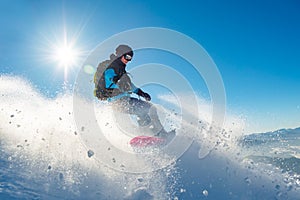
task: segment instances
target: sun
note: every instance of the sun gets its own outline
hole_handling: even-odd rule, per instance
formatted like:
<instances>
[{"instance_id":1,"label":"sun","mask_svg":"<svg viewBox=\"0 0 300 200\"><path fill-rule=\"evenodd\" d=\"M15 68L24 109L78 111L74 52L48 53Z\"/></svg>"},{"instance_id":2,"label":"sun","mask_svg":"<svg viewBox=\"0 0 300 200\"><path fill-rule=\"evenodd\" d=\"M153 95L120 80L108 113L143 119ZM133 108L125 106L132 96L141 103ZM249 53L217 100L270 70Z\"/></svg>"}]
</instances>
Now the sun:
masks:
<instances>
[{"instance_id":1,"label":"sun","mask_svg":"<svg viewBox=\"0 0 300 200\"><path fill-rule=\"evenodd\" d=\"M79 53L73 46L74 45L69 45L65 43L66 44L64 44L60 46L56 46L53 51L53 58L58 64L60 66L66 69L73 67L77 64Z\"/></svg>"},{"instance_id":2,"label":"sun","mask_svg":"<svg viewBox=\"0 0 300 200\"><path fill-rule=\"evenodd\" d=\"M64 82L68 82L68 75L70 71L73 72L79 67L80 60L81 60L83 56L83 52L81 51L75 46L76 42L75 40L72 42L68 42L67 38L65 37L63 41L59 42L52 43L51 48L49 48L50 53L50 57L49 58L52 62L56 63L55 67L56 66L63 69L64 78Z\"/></svg>"},{"instance_id":3,"label":"sun","mask_svg":"<svg viewBox=\"0 0 300 200\"><path fill-rule=\"evenodd\" d=\"M68 82L73 74L74 74L80 69L80 65L82 61L86 55L88 51L86 51L84 47L78 40L81 32L81 28L79 31L73 31L69 32L66 25L64 25L62 30L58 30L54 29L49 31L46 33L41 35L42 37L40 41L41 45L37 48L40 56L41 61L48 66L53 67L51 68L58 69L56 72L63 72L64 82Z\"/></svg>"}]
</instances>

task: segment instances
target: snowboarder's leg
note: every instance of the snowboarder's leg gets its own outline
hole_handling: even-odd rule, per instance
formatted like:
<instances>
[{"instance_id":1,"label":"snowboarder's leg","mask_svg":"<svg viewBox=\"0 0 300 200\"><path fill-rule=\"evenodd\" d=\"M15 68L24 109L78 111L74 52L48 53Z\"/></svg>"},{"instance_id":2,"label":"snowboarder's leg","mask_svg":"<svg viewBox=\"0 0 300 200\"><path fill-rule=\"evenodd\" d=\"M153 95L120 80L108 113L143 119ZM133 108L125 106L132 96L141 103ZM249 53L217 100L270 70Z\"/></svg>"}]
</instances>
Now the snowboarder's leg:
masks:
<instances>
[{"instance_id":1,"label":"snowboarder's leg","mask_svg":"<svg viewBox=\"0 0 300 200\"><path fill-rule=\"evenodd\" d=\"M130 97L121 99L116 102L115 103L118 110L125 113L136 115L138 119L138 123L141 129L143 129L143 132L147 132L151 131L153 135L158 135L163 132L164 133L166 133L159 119L157 112L157 110L154 105L148 102L140 100L140 99Z\"/></svg>"},{"instance_id":2,"label":"snowboarder's leg","mask_svg":"<svg viewBox=\"0 0 300 200\"><path fill-rule=\"evenodd\" d=\"M167 138L171 140L175 135L175 130L173 130L169 132L166 131L162 125L157 112L155 105L151 104L151 103L134 98L130 98L129 103L131 109L131 114L134 114L138 116L139 120L138 122L141 128L145 130L142 131L146 132L150 130L151 130L152 135L158 136L163 138ZM150 123L149 121L150 118Z\"/></svg>"}]
</instances>

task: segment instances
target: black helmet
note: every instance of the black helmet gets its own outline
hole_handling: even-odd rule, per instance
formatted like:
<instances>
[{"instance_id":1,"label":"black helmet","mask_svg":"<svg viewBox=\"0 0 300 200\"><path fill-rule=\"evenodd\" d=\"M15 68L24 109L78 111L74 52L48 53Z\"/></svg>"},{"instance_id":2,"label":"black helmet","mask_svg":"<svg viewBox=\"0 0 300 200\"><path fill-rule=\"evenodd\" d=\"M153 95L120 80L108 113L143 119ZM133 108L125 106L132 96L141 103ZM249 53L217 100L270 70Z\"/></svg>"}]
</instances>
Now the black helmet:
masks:
<instances>
[{"instance_id":1,"label":"black helmet","mask_svg":"<svg viewBox=\"0 0 300 200\"><path fill-rule=\"evenodd\" d=\"M120 57L124 55L131 55L129 56L133 57L133 52L132 48L127 45L121 44L123 45L119 45L116 49L116 53L118 57Z\"/></svg>"}]
</instances>

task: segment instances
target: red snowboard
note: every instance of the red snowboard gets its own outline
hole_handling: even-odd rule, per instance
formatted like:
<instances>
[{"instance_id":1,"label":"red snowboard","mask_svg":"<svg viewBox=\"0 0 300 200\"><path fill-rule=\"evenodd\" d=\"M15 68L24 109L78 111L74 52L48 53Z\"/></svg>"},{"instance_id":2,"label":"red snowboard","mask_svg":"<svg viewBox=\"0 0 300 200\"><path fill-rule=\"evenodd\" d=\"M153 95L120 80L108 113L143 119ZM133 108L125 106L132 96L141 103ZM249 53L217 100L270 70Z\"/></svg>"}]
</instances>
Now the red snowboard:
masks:
<instances>
[{"instance_id":1,"label":"red snowboard","mask_svg":"<svg viewBox=\"0 0 300 200\"><path fill-rule=\"evenodd\" d=\"M159 145L163 144L165 141L164 139L156 137L146 136L137 136L130 140L130 142L129 142L132 147L147 147Z\"/></svg>"}]
</instances>

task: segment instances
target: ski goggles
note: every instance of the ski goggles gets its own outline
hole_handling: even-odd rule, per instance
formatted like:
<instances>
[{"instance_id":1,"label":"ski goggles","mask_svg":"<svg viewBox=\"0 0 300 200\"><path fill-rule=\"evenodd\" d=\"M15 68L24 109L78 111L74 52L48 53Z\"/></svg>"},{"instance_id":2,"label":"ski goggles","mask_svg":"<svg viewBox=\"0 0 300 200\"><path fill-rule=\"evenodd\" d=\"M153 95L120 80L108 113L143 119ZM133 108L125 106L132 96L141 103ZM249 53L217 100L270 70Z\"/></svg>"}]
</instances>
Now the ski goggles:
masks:
<instances>
[{"instance_id":1,"label":"ski goggles","mask_svg":"<svg viewBox=\"0 0 300 200\"><path fill-rule=\"evenodd\" d=\"M132 60L132 56L128 54L125 54L124 56L125 60L130 61Z\"/></svg>"}]
</instances>

